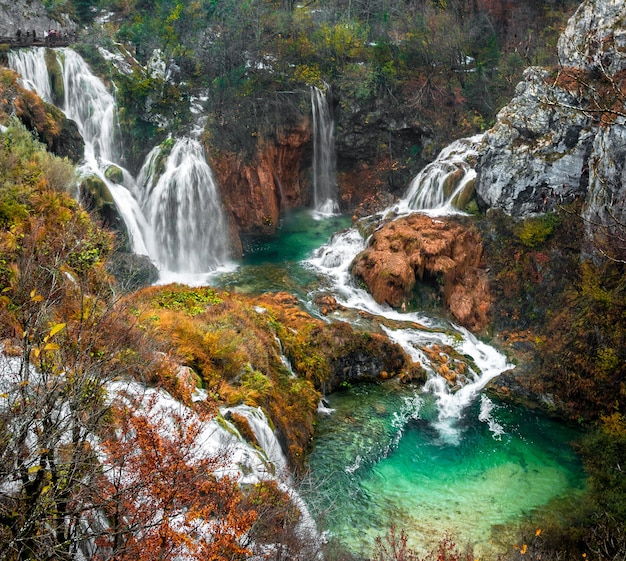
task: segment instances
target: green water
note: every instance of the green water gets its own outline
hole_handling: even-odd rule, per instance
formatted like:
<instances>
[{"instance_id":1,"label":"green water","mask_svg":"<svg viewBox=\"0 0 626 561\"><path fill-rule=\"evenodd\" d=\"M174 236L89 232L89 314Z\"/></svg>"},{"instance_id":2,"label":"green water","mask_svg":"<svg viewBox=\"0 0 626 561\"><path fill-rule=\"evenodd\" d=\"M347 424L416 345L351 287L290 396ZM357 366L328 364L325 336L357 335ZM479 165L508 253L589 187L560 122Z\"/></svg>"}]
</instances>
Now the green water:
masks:
<instances>
[{"instance_id":1,"label":"green water","mask_svg":"<svg viewBox=\"0 0 626 561\"><path fill-rule=\"evenodd\" d=\"M490 418L504 433L494 434L487 423L479 420L481 397L473 403L460 423L462 434L459 446L446 444L429 422L437 415L431 397L419 395L418 389L400 389L396 386L366 385L328 396L329 405L336 412L321 417L309 462L314 484L308 500L323 529L355 554L370 555L376 537L392 524L406 532L411 547L423 553L429 551L448 529L452 531L458 544L472 543L477 555L493 554L495 546L489 542L513 545L518 537L511 528L507 534L504 526L524 520L538 520L539 510L558 498L571 508L584 488L584 476L569 443L578 435L566 427L526 410L507 405L494 405Z\"/></svg>"},{"instance_id":2,"label":"green water","mask_svg":"<svg viewBox=\"0 0 626 561\"><path fill-rule=\"evenodd\" d=\"M507 405L494 405L488 420L479 420L483 397L475 400L458 423L461 433L458 445L452 445L449 438L441 439L434 425L437 413L433 397L421 394L419 388L383 384L357 386L327 397L334 414L320 416L313 449L309 459L312 487L305 497L320 527L353 553L369 557L376 537L384 534L391 524L406 531L410 546L423 553L431 549L447 530L453 530L457 543L472 543L477 556L485 557L501 544L511 546L519 538L513 526L524 520L537 521L542 509L554 510L557 501L561 507L574 508L585 484L581 467L569 443L578 436L574 431L530 411ZM350 217L335 217L317 221L308 210L285 215L276 238L246 240L243 262L237 270L222 276L218 284L233 291L254 292L286 290L304 300L325 281L299 262L308 257L337 231L349 226Z\"/></svg>"},{"instance_id":3,"label":"green water","mask_svg":"<svg viewBox=\"0 0 626 561\"><path fill-rule=\"evenodd\" d=\"M335 216L316 219L316 214L309 210L297 210L287 214L282 218L276 236L264 238L250 238L243 241L244 253L241 265L236 271L221 276L215 283L230 290L238 292L257 293L267 291L287 291L303 297L309 287L317 286L320 280L318 276L302 266L299 262L311 256L313 252L327 242L334 233L350 226L352 219L348 216Z\"/></svg>"}]
</instances>

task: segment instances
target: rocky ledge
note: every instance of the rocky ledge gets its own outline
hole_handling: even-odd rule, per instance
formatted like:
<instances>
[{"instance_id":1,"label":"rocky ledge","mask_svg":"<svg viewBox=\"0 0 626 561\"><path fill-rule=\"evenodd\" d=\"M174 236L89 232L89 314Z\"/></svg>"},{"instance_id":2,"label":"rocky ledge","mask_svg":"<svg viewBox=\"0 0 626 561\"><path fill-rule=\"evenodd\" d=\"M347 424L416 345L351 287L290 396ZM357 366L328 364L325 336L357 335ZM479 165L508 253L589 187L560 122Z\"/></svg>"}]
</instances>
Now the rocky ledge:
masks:
<instances>
[{"instance_id":1,"label":"rocky ledge","mask_svg":"<svg viewBox=\"0 0 626 561\"><path fill-rule=\"evenodd\" d=\"M419 281L431 282L437 286L446 306L456 321L474 331L479 331L487 325L491 298L488 286L487 271L483 265L483 247L480 235L472 228L468 228L449 218L433 218L418 213L385 224L374 233L369 247L355 258L351 271L356 280L365 284L378 303L386 303L397 308L402 307L412 300Z\"/></svg>"}]
</instances>

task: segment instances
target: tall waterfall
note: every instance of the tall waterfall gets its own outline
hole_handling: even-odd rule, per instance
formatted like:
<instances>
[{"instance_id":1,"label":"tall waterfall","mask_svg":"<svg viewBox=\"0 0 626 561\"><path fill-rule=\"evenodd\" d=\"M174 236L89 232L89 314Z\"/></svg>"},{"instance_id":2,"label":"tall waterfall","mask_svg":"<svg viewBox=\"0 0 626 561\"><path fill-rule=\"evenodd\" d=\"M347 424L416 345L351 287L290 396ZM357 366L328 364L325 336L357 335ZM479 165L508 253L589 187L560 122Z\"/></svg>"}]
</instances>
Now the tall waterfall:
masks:
<instances>
[{"instance_id":1,"label":"tall waterfall","mask_svg":"<svg viewBox=\"0 0 626 561\"><path fill-rule=\"evenodd\" d=\"M435 211L439 213L449 213L455 211L455 206L461 194L467 189L477 176L471 160L477 156L479 146L484 135L480 134L472 137L456 140L440 151L436 159L421 170L412 181L403 200L396 207L401 212L408 212L416 210Z\"/></svg>"},{"instance_id":2,"label":"tall waterfall","mask_svg":"<svg viewBox=\"0 0 626 561\"><path fill-rule=\"evenodd\" d=\"M164 165L164 173L157 177L153 174L155 158L162 155L159 147L150 152L136 181L122 166L121 136L117 126L116 102L100 79L93 75L85 61L71 49L64 48L55 50L64 81L64 99L62 109L68 117L76 122L85 142L85 159L81 167L82 175L96 175L106 184L127 227L135 253L147 255L160 267L162 279L170 274L198 274L211 272L227 263L229 258L228 230L215 180L199 142L191 138L179 138L173 145ZM43 49L9 51L9 65L21 75L24 86L34 90L46 101L51 102L51 87ZM104 174L111 164L121 168L123 178L120 184L110 180Z\"/></svg>"},{"instance_id":3,"label":"tall waterfall","mask_svg":"<svg viewBox=\"0 0 626 561\"><path fill-rule=\"evenodd\" d=\"M139 183L144 187L141 193L142 207L153 230L156 260L172 271L195 273L216 269L228 260L227 225L223 215L218 189L212 172L205 158L203 148L197 140L182 137L175 142L167 158L165 169L158 178L154 176L154 162L161 154L161 148L151 151L139 175Z\"/></svg>"},{"instance_id":4,"label":"tall waterfall","mask_svg":"<svg viewBox=\"0 0 626 561\"><path fill-rule=\"evenodd\" d=\"M317 87L311 87L311 95L313 126L313 180L314 192L313 203L314 209L322 214L333 214L338 212L339 208L336 199L336 179L334 133L334 122L326 94Z\"/></svg>"}]
</instances>

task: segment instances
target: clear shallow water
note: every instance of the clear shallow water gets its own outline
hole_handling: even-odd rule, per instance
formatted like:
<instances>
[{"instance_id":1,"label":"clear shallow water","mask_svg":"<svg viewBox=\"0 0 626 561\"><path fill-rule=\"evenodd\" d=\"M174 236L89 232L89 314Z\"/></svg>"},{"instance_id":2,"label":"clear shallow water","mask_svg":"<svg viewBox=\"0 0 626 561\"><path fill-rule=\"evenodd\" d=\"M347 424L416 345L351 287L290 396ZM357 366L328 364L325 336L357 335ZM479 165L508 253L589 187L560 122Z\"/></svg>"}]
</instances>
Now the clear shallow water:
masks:
<instances>
[{"instance_id":1,"label":"clear shallow water","mask_svg":"<svg viewBox=\"0 0 626 561\"><path fill-rule=\"evenodd\" d=\"M309 269L302 266L301 262L310 256L315 250L328 241L334 233L351 225L351 217L342 215L320 217L319 213L309 210L299 210L287 213L282 219L276 236L265 238L250 238L244 241L244 255L240 265L236 270L215 278L213 283L233 291L257 293L267 291L289 291L301 297L305 296L309 288L319 284L320 278Z\"/></svg>"},{"instance_id":2,"label":"clear shallow water","mask_svg":"<svg viewBox=\"0 0 626 561\"><path fill-rule=\"evenodd\" d=\"M394 385L366 385L328 396L329 407L336 411L320 418L313 450L309 460L314 490L308 499L323 527L343 545L356 554L370 555L376 536L382 535L391 523L407 532L410 546L422 552L430 550L446 530L452 530L458 544L472 543L480 556L494 550L489 541L513 545L518 537L515 532L505 536L503 526L533 516L534 510L546 506L553 499L569 497L573 505L585 486L580 465L569 444L578 435L573 430L524 409L495 404L481 396L468 409L460 422L461 438L458 445L450 445L431 424L437 414L431 395L421 395L417 389L399 388Z\"/></svg>"}]
</instances>

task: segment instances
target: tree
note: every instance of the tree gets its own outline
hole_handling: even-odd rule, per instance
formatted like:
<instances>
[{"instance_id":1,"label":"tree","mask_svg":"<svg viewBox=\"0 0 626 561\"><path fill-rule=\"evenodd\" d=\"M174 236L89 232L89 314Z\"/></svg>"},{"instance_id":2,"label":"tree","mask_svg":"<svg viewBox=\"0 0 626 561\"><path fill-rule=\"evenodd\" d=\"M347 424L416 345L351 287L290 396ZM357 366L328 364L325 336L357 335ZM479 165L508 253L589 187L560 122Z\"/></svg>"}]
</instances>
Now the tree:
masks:
<instances>
[{"instance_id":1,"label":"tree","mask_svg":"<svg viewBox=\"0 0 626 561\"><path fill-rule=\"evenodd\" d=\"M105 530L97 540L98 552L94 559L137 560L148 561L180 558L224 560L243 559L250 553L245 538L256 518L256 511L242 507L242 495L234 479L216 474L227 464L226 450L215 452L203 449L203 441L207 436L202 421L189 409L184 408L178 413L158 406L158 393L154 392L145 402L131 398L129 405L116 405L114 430L101 445L105 454L96 503L102 505L108 523ZM97 526L97 520L91 518L91 523Z\"/></svg>"}]
</instances>

